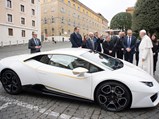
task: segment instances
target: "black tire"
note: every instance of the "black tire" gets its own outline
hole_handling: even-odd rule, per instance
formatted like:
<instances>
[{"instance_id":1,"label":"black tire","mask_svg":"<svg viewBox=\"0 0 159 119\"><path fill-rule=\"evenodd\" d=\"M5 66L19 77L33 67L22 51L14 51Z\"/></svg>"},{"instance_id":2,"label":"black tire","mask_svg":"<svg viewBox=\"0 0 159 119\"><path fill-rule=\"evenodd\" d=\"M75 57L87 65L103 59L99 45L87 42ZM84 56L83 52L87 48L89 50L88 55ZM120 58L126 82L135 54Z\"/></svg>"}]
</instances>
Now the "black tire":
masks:
<instances>
[{"instance_id":1,"label":"black tire","mask_svg":"<svg viewBox=\"0 0 159 119\"><path fill-rule=\"evenodd\" d=\"M120 83L113 81L108 81L110 82L105 82L98 87L95 93L95 99L100 106L104 109L108 111L117 112L121 111L129 107L131 103L131 93L128 88L124 85Z\"/></svg>"},{"instance_id":2,"label":"black tire","mask_svg":"<svg viewBox=\"0 0 159 119\"><path fill-rule=\"evenodd\" d=\"M14 95L18 94L22 91L22 87L21 82L18 76L14 71L10 70L7 70L3 72L1 76L1 80L3 87L7 93Z\"/></svg>"}]
</instances>

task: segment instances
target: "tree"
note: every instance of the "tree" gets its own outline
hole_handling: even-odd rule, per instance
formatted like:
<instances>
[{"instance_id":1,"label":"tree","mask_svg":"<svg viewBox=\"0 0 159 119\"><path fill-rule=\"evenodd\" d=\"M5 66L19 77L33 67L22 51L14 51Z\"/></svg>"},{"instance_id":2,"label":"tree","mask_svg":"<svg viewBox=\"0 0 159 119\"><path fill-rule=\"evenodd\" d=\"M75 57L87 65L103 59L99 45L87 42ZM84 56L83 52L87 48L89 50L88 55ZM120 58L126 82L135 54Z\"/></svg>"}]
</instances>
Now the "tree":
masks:
<instances>
[{"instance_id":1,"label":"tree","mask_svg":"<svg viewBox=\"0 0 159 119\"><path fill-rule=\"evenodd\" d=\"M133 18L132 29L137 32L142 29L144 29L148 31L148 32L152 34L153 33L157 31L158 33L159 31L159 1L157 0L138 0L135 6L135 10L133 16Z\"/></svg>"},{"instance_id":2,"label":"tree","mask_svg":"<svg viewBox=\"0 0 159 119\"><path fill-rule=\"evenodd\" d=\"M130 13L123 12L116 14L112 19L110 24L110 28L113 29L118 29L123 30L123 31L131 28L132 22L132 15Z\"/></svg>"}]
</instances>

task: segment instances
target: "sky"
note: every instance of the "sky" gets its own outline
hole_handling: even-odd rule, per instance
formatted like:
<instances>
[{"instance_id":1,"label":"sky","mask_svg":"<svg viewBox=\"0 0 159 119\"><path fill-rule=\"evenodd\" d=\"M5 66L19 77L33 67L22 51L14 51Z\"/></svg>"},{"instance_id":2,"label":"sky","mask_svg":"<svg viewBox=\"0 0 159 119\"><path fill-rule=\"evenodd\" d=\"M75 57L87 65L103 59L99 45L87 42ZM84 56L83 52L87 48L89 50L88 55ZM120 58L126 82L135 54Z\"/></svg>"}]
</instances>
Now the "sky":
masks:
<instances>
[{"instance_id":1,"label":"sky","mask_svg":"<svg viewBox=\"0 0 159 119\"><path fill-rule=\"evenodd\" d=\"M125 12L128 7L133 7L135 5L136 1L137 0L78 0L81 2L86 5L86 6L90 8L97 13L100 13L110 22L114 15L115 15L120 12Z\"/></svg>"}]
</instances>

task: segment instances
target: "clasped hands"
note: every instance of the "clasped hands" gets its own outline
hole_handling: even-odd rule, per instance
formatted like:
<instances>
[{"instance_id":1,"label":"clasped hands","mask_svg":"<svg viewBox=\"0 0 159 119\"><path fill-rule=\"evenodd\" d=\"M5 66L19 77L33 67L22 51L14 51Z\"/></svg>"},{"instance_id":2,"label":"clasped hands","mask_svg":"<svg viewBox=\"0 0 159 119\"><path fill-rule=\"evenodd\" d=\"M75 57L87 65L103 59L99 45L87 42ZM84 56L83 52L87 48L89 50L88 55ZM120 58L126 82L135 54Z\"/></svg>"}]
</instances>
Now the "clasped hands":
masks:
<instances>
[{"instance_id":1,"label":"clasped hands","mask_svg":"<svg viewBox=\"0 0 159 119\"><path fill-rule=\"evenodd\" d=\"M35 46L36 49L40 49L42 47L40 46Z\"/></svg>"},{"instance_id":2,"label":"clasped hands","mask_svg":"<svg viewBox=\"0 0 159 119\"><path fill-rule=\"evenodd\" d=\"M131 51L131 48L126 48L126 51L129 52Z\"/></svg>"}]
</instances>

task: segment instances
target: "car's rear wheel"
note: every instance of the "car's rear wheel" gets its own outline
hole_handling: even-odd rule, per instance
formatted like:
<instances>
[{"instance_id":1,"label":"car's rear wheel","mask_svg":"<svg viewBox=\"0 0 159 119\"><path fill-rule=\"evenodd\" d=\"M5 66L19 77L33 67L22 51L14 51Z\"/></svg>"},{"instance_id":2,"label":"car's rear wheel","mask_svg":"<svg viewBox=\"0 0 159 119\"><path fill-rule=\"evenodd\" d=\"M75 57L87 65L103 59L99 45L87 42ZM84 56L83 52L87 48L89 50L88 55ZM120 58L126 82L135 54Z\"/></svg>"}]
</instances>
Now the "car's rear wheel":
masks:
<instances>
[{"instance_id":1,"label":"car's rear wheel","mask_svg":"<svg viewBox=\"0 0 159 119\"><path fill-rule=\"evenodd\" d=\"M10 94L15 94L13 95L18 94L22 91L22 86L20 80L18 76L14 71L10 70L7 70L3 72L1 76L1 81L4 88L6 92Z\"/></svg>"},{"instance_id":2,"label":"car's rear wheel","mask_svg":"<svg viewBox=\"0 0 159 119\"><path fill-rule=\"evenodd\" d=\"M128 88L124 85L120 83L112 81L112 82L110 81L108 82L106 82L100 85L97 89L95 95L95 99L100 106L104 109L108 111L112 111L114 112L121 111L129 107L131 102L131 93Z\"/></svg>"}]
</instances>

